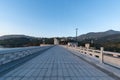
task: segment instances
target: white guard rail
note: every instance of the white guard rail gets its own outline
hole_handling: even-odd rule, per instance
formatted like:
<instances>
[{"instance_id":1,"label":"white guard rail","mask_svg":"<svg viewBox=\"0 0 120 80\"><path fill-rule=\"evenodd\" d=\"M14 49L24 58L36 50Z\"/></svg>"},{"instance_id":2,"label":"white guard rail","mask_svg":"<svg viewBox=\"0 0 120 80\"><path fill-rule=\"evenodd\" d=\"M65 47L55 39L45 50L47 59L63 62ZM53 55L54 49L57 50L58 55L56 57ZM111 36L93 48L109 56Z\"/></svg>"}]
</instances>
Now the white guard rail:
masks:
<instances>
[{"instance_id":1,"label":"white guard rail","mask_svg":"<svg viewBox=\"0 0 120 80\"><path fill-rule=\"evenodd\" d=\"M49 47L51 46L45 46L43 47L34 47L22 48L17 50L13 50L12 52L12 50L8 51L4 51L2 52L1 50L0 55L0 65L4 64L17 59L24 57L28 55L33 54L37 52L48 48Z\"/></svg>"},{"instance_id":2,"label":"white guard rail","mask_svg":"<svg viewBox=\"0 0 120 80\"><path fill-rule=\"evenodd\" d=\"M82 47L72 47L64 46L64 47L77 51L82 54L96 58L98 58L101 64L102 63L106 63L116 67L120 68L120 53L112 52L106 51L105 52L103 47L102 46L100 50L88 49L84 47L80 46Z\"/></svg>"}]
</instances>

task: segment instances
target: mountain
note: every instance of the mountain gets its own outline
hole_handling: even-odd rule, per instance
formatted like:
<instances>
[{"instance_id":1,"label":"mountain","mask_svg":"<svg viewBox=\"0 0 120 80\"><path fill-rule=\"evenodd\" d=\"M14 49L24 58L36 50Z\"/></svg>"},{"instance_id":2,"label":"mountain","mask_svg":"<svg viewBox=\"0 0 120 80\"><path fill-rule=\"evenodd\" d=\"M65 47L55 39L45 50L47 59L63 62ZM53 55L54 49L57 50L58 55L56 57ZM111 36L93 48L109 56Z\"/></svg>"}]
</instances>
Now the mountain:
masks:
<instances>
[{"instance_id":1,"label":"mountain","mask_svg":"<svg viewBox=\"0 0 120 80\"><path fill-rule=\"evenodd\" d=\"M26 38L30 39L31 38L35 38L33 37L32 37L24 35L3 35L5 36L0 36L0 40L3 40L15 38Z\"/></svg>"},{"instance_id":2,"label":"mountain","mask_svg":"<svg viewBox=\"0 0 120 80\"><path fill-rule=\"evenodd\" d=\"M4 35L6 36L1 36L0 39L0 46L5 47L21 47L34 46L40 46L38 45L43 44L43 39L44 41L44 43L49 44L53 44L54 40L54 38L44 38L34 37L23 35Z\"/></svg>"},{"instance_id":3,"label":"mountain","mask_svg":"<svg viewBox=\"0 0 120 80\"><path fill-rule=\"evenodd\" d=\"M80 38L79 44L80 46L84 46L86 43L90 43L91 47L93 47L97 49L100 49L100 47L105 47L103 48L107 51L118 52L120 52L120 32L119 31L109 30L109 31L94 33L89 33L85 35L82 35L78 38ZM87 38L88 37L90 38Z\"/></svg>"},{"instance_id":4,"label":"mountain","mask_svg":"<svg viewBox=\"0 0 120 80\"><path fill-rule=\"evenodd\" d=\"M78 36L78 40L80 41L88 39L95 39L96 40L100 38L112 35L116 34L120 34L120 31L110 30L103 32L92 32Z\"/></svg>"},{"instance_id":5,"label":"mountain","mask_svg":"<svg viewBox=\"0 0 120 80\"><path fill-rule=\"evenodd\" d=\"M102 37L97 40L96 41L100 43L109 42L113 42L111 43L116 42L120 42L120 34L113 34L111 35L107 35L109 36Z\"/></svg>"},{"instance_id":6,"label":"mountain","mask_svg":"<svg viewBox=\"0 0 120 80\"><path fill-rule=\"evenodd\" d=\"M1 36L0 39L0 46L7 47L18 47L31 46L36 46L40 45L41 39L39 38L32 37L24 35L4 35L6 36Z\"/></svg>"}]
</instances>

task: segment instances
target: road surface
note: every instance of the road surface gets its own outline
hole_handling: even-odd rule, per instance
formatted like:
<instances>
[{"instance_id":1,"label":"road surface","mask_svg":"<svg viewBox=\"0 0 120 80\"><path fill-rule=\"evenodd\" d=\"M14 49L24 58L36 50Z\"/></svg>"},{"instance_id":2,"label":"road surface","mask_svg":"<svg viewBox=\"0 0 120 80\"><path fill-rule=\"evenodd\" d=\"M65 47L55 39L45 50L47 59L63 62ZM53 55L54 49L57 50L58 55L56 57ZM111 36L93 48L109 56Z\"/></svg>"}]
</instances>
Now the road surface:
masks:
<instances>
[{"instance_id":1,"label":"road surface","mask_svg":"<svg viewBox=\"0 0 120 80\"><path fill-rule=\"evenodd\" d=\"M116 80L114 79L98 69L86 62L76 56L75 56L71 53L65 49L59 46L56 46L52 48L43 53L36 57L32 59L20 66L9 72L0 78L0 80Z\"/></svg>"}]
</instances>

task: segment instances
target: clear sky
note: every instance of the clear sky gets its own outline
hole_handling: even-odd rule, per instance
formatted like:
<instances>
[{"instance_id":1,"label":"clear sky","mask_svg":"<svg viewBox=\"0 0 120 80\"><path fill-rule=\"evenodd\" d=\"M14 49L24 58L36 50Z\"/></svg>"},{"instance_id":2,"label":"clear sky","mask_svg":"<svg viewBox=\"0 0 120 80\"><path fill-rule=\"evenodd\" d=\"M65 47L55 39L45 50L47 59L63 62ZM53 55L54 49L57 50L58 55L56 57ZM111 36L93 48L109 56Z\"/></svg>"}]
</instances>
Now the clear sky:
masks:
<instances>
[{"instance_id":1,"label":"clear sky","mask_svg":"<svg viewBox=\"0 0 120 80\"><path fill-rule=\"evenodd\" d=\"M105 31L111 29L120 31L120 0L0 0L0 35L15 34L22 34L31 36L42 37L53 37L57 36L61 37L66 36L75 36L75 28L79 28L78 33L79 35L82 34L89 32L94 32Z\"/></svg>"}]
</instances>

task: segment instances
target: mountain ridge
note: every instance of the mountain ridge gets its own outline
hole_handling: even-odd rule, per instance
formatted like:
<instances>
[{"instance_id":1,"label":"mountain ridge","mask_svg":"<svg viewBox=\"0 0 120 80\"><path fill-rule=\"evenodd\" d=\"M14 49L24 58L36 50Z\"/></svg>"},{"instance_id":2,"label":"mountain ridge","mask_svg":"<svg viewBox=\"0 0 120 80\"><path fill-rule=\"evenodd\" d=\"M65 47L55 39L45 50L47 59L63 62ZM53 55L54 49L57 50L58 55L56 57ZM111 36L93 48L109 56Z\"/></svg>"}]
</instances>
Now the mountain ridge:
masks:
<instances>
[{"instance_id":1,"label":"mountain ridge","mask_svg":"<svg viewBox=\"0 0 120 80\"><path fill-rule=\"evenodd\" d=\"M35 37L24 35L19 35L14 34L10 35L6 35L0 36L0 40L2 40L14 38L29 38L27 39L35 38Z\"/></svg>"},{"instance_id":2,"label":"mountain ridge","mask_svg":"<svg viewBox=\"0 0 120 80\"><path fill-rule=\"evenodd\" d=\"M108 31L100 32L88 32L90 33L83 34L79 36L78 37L78 41L81 41L87 39L98 39L103 37L106 38L104 37L116 34L120 34L120 31L110 30L106 30ZM39 37L34 37L25 35L21 35L11 34L13 35L8 35L0 36L0 40L10 39L13 38L28 38L28 39L41 38ZM73 38L75 37L70 37ZM67 38L69 38L68 36ZM66 38L66 37L65 36L65 38Z\"/></svg>"},{"instance_id":3,"label":"mountain ridge","mask_svg":"<svg viewBox=\"0 0 120 80\"><path fill-rule=\"evenodd\" d=\"M81 41L87 39L98 39L103 37L112 35L116 34L120 34L120 31L110 30L102 32L89 32L89 33L78 36L78 40Z\"/></svg>"}]
</instances>

